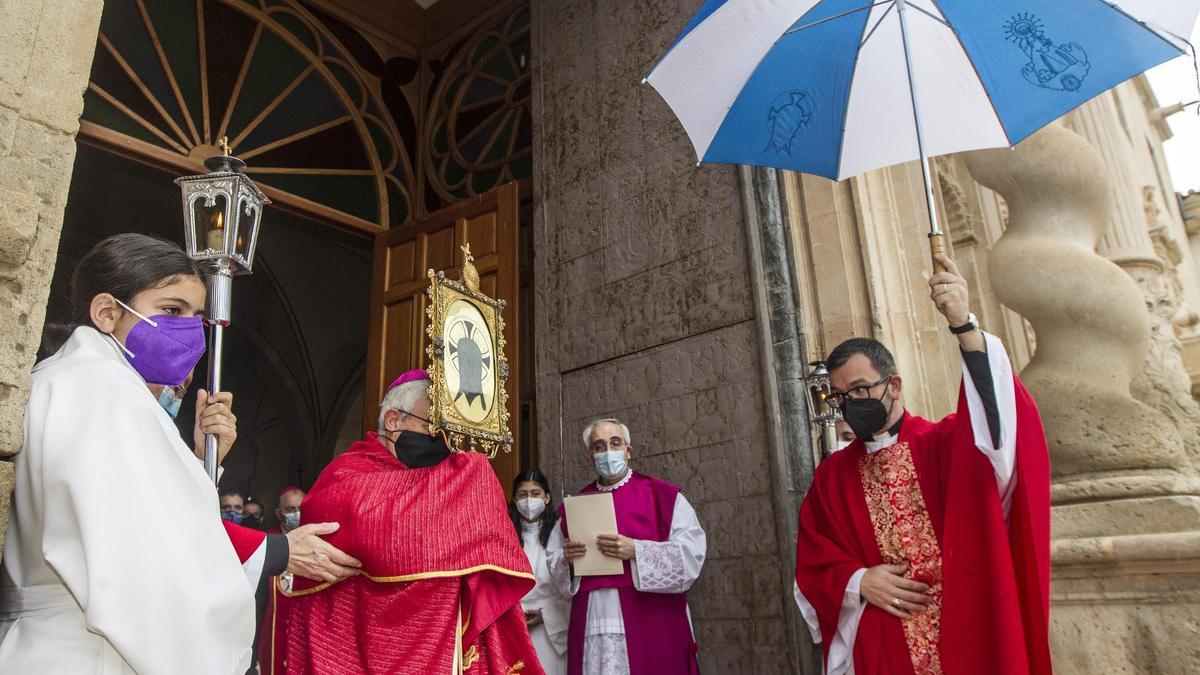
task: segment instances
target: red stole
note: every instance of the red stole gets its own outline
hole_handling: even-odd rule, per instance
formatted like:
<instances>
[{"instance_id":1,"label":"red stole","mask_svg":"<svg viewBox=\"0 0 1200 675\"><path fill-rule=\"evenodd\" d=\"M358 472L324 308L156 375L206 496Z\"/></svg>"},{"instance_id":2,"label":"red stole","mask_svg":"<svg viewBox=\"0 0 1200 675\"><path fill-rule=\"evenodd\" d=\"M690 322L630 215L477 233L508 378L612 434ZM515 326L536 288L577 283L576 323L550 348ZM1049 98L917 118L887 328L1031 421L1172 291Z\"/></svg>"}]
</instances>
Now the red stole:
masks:
<instances>
[{"instance_id":1,"label":"red stole","mask_svg":"<svg viewBox=\"0 0 1200 675\"><path fill-rule=\"evenodd\" d=\"M1020 382L1016 381L1017 424L1015 484L1009 523L1006 527L992 465L974 445L965 396L960 390L958 413L936 423L906 415L897 444L869 455L860 440L821 463L801 510L797 549L797 585L816 610L826 659L836 630L846 584L856 570L886 563L908 562L911 575L933 587L930 609L904 623L868 603L858 627L853 656L858 675L925 673L1004 675L1051 673L1048 640L1049 546L1049 461L1037 407Z\"/></svg>"},{"instance_id":2,"label":"red stole","mask_svg":"<svg viewBox=\"0 0 1200 675\"><path fill-rule=\"evenodd\" d=\"M542 673L524 622L519 600L535 585L528 561L514 534L502 489L485 456L477 453L455 453L434 467L408 469L370 435L333 461L323 472L302 504L302 523L340 522L340 530L327 537L330 543L364 562L362 575L331 585L296 577L292 594L287 656L288 673L449 673L455 657L456 631L460 632L463 673Z\"/></svg>"}]
</instances>

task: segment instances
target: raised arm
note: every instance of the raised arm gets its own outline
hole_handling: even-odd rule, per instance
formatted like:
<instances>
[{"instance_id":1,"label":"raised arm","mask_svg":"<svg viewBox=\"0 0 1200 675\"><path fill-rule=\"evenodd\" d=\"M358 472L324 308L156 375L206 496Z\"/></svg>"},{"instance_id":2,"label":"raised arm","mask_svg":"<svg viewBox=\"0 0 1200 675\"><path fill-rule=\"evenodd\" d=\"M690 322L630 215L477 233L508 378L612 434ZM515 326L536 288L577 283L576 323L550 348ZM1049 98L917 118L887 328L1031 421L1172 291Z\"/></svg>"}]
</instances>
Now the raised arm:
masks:
<instances>
[{"instance_id":1,"label":"raised arm","mask_svg":"<svg viewBox=\"0 0 1200 675\"><path fill-rule=\"evenodd\" d=\"M933 275L930 280L931 298L955 335L962 351L964 387L975 445L992 463L1005 515L1008 516L1014 485L1016 418L1014 375L1007 353L999 339L982 331L969 310L967 285L953 260L942 253L935 257L947 270Z\"/></svg>"}]
</instances>

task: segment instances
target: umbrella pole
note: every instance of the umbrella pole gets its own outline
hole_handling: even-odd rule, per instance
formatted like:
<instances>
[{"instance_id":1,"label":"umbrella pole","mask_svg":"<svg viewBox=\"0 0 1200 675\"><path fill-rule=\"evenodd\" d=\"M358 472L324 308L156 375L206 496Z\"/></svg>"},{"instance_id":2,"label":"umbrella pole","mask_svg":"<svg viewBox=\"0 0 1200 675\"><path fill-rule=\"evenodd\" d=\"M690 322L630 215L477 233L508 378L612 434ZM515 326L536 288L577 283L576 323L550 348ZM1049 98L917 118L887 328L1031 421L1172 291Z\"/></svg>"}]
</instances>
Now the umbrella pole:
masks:
<instances>
[{"instance_id":1,"label":"umbrella pole","mask_svg":"<svg viewBox=\"0 0 1200 675\"><path fill-rule=\"evenodd\" d=\"M895 0L899 20L912 108L925 193L925 197L930 225L929 239L931 256L940 253L946 253L945 237L940 227L934 201L932 177L924 143L924 138L909 43L906 0ZM945 271L945 267L935 260L933 264L935 273Z\"/></svg>"}]
</instances>

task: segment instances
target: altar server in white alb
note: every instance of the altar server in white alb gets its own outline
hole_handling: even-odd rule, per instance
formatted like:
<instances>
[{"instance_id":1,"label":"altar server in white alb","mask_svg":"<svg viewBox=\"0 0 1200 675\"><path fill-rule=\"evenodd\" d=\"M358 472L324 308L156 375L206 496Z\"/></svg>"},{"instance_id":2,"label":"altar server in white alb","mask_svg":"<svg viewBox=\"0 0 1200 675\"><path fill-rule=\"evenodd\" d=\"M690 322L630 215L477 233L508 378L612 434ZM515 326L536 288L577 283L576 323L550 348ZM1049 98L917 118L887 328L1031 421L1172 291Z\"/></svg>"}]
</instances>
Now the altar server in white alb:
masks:
<instances>
[{"instance_id":1,"label":"altar server in white alb","mask_svg":"<svg viewBox=\"0 0 1200 675\"><path fill-rule=\"evenodd\" d=\"M0 673L158 673L215 675L247 672L254 629L254 587L267 567L286 565L289 550L285 539L270 554L265 534L224 527L218 515L215 488L172 422L173 400L205 348L200 314L205 304L206 289L185 254L173 244L131 233L103 240L82 260L72 279L72 320L77 324L63 348L34 368L22 450L15 460L15 492L0 578ZM200 396L197 431L218 432L225 452L232 441L234 423L227 394L216 407Z\"/></svg>"},{"instance_id":2,"label":"altar server in white alb","mask_svg":"<svg viewBox=\"0 0 1200 675\"><path fill-rule=\"evenodd\" d=\"M706 553L706 536L691 505L675 485L631 470L632 448L629 428L616 419L600 419L589 424L581 434L589 461L594 463L599 479L581 489L580 494L612 492L618 532L600 535L596 543L603 554L624 561L622 573L604 576L569 577L570 591L574 594L569 631L568 672L572 675L676 675L698 673L697 650L685 594L699 577ZM564 556L552 564L556 578L567 584L568 572L564 566L586 554L585 542L570 540L569 523L564 520Z\"/></svg>"},{"instance_id":3,"label":"altar server in white alb","mask_svg":"<svg viewBox=\"0 0 1200 675\"><path fill-rule=\"evenodd\" d=\"M510 514L536 580L536 585L521 601L533 645L546 675L564 675L567 671L566 659L570 606L570 597L566 591L566 584L555 580L550 565L552 559L562 557L563 538L558 523L558 512L552 508L553 500L548 480L539 469L520 472L514 480Z\"/></svg>"}]
</instances>

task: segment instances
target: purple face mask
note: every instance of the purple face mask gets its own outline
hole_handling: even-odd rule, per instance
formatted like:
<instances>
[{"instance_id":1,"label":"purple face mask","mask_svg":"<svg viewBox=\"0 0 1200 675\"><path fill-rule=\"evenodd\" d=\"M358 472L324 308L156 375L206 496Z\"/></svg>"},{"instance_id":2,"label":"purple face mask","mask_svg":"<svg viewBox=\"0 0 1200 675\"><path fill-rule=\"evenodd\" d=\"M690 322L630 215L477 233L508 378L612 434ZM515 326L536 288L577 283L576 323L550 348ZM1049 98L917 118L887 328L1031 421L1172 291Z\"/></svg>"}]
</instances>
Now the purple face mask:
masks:
<instances>
[{"instance_id":1,"label":"purple face mask","mask_svg":"<svg viewBox=\"0 0 1200 675\"><path fill-rule=\"evenodd\" d=\"M180 385L192 371L206 348L202 317L181 317L166 315L157 315L151 318L146 317L119 300L119 304L140 319L126 337L124 345L113 338L125 353L128 361L147 383L174 386Z\"/></svg>"}]
</instances>

